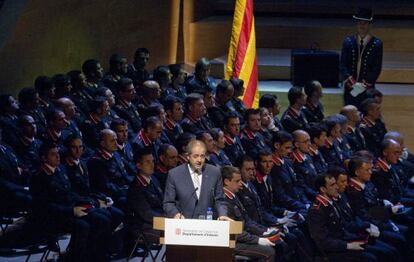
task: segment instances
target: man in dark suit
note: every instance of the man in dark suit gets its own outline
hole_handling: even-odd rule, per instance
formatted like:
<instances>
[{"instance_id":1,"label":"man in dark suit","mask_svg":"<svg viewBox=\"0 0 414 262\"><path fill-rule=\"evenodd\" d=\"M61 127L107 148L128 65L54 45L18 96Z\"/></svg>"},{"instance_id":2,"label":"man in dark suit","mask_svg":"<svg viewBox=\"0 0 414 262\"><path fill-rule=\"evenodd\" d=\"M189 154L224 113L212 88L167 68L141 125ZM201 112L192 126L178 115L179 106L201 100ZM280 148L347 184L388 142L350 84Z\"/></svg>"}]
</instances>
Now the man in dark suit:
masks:
<instances>
[{"instance_id":1,"label":"man in dark suit","mask_svg":"<svg viewBox=\"0 0 414 262\"><path fill-rule=\"evenodd\" d=\"M182 218L197 218L201 215L206 215L208 207L214 207L215 215L220 220L230 220L227 216L227 209L224 198L223 187L220 170L216 167L205 163L206 157L206 148L203 142L196 140L192 140L188 145L188 164L183 164L169 171L165 189L164 202L164 207L167 217Z\"/></svg>"},{"instance_id":2,"label":"man in dark suit","mask_svg":"<svg viewBox=\"0 0 414 262\"><path fill-rule=\"evenodd\" d=\"M321 104L320 100L322 97L322 86L320 82L315 80L307 83L306 84L304 88L305 93L307 97L306 103L303 109L303 111L309 123L314 122L319 122L323 120L324 116L324 109L322 103Z\"/></svg>"},{"instance_id":3,"label":"man in dark suit","mask_svg":"<svg viewBox=\"0 0 414 262\"><path fill-rule=\"evenodd\" d=\"M307 120L302 107L306 104L306 96L303 92L301 88L297 87L291 87L288 93L289 106L287 110L282 114L281 122L285 130L291 133L296 130L299 129L305 130L304 129L308 128L308 120Z\"/></svg>"},{"instance_id":4,"label":"man in dark suit","mask_svg":"<svg viewBox=\"0 0 414 262\"><path fill-rule=\"evenodd\" d=\"M362 150L366 148L366 144L365 139L360 129L357 125L360 121L361 120L360 113L356 107L352 105L346 105L341 109L340 114L346 116L347 120L347 131L345 134L346 139L347 139L352 151L355 152Z\"/></svg>"},{"instance_id":5,"label":"man in dark suit","mask_svg":"<svg viewBox=\"0 0 414 262\"><path fill-rule=\"evenodd\" d=\"M381 40L370 34L370 29L373 18L372 10L364 8L361 8L357 14L353 16L353 17L357 23L357 34L350 36L348 36L344 39L341 54L341 69L344 80L344 96L345 104L351 104L358 107L363 100L367 98L366 90L375 87L375 83L380 75L382 67L383 46ZM356 85L361 85L363 89L363 93L351 95L352 90L358 86Z\"/></svg>"}]
</instances>

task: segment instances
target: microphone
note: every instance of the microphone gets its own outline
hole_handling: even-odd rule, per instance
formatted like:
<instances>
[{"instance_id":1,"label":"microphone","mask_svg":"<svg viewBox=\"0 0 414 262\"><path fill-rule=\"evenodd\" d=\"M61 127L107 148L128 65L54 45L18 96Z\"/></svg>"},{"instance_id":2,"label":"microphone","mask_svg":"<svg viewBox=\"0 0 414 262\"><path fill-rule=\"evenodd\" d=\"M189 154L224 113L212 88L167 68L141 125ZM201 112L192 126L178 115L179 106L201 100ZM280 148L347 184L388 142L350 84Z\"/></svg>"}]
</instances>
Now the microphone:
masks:
<instances>
[{"instance_id":1,"label":"microphone","mask_svg":"<svg viewBox=\"0 0 414 262\"><path fill-rule=\"evenodd\" d=\"M182 215L183 213L183 209L185 209L189 203L190 199L191 199L198 189L198 187L196 187L191 193L189 196L190 197L185 198L183 204L179 209L178 206L179 208L178 204L177 207ZM198 199L196 196L196 200L195 207L198 203ZM194 208L192 216L194 215L194 212L195 208Z\"/></svg>"}]
</instances>

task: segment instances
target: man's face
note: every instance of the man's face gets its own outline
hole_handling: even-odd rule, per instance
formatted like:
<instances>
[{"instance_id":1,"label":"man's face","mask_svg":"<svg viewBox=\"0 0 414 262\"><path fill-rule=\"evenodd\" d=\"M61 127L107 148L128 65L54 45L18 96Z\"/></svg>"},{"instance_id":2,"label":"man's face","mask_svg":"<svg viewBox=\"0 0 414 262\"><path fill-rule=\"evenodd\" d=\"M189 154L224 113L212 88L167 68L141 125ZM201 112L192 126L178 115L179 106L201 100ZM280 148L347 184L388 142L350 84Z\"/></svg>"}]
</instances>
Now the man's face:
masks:
<instances>
[{"instance_id":1,"label":"man's face","mask_svg":"<svg viewBox=\"0 0 414 262\"><path fill-rule=\"evenodd\" d=\"M215 142L217 147L220 149L223 149L225 147L225 143L224 134L222 131L220 131L217 138Z\"/></svg>"},{"instance_id":2,"label":"man's face","mask_svg":"<svg viewBox=\"0 0 414 262\"><path fill-rule=\"evenodd\" d=\"M315 143L318 148L324 147L327 139L327 134L324 130L320 135L319 137L315 137L314 140Z\"/></svg>"},{"instance_id":3,"label":"man's face","mask_svg":"<svg viewBox=\"0 0 414 262\"><path fill-rule=\"evenodd\" d=\"M70 100L68 100L65 104L63 108L64 113L67 120L70 121L72 119L76 112L76 107L74 103Z\"/></svg>"},{"instance_id":4,"label":"man's face","mask_svg":"<svg viewBox=\"0 0 414 262\"><path fill-rule=\"evenodd\" d=\"M19 106L16 100L13 96L10 96L9 99L10 110L13 114L14 113L19 109Z\"/></svg>"},{"instance_id":5,"label":"man's face","mask_svg":"<svg viewBox=\"0 0 414 262\"><path fill-rule=\"evenodd\" d=\"M148 94L149 98L155 100L155 99L159 99L161 95L161 89L158 83L156 83L148 89Z\"/></svg>"},{"instance_id":6,"label":"man's face","mask_svg":"<svg viewBox=\"0 0 414 262\"><path fill-rule=\"evenodd\" d=\"M203 100L204 100L204 104L206 108L211 108L214 104L213 100L213 96L212 92L209 91L205 93Z\"/></svg>"},{"instance_id":7,"label":"man's face","mask_svg":"<svg viewBox=\"0 0 414 262\"><path fill-rule=\"evenodd\" d=\"M380 118L382 113L381 106L380 104L374 103L368 111L368 115L374 119L376 120Z\"/></svg>"},{"instance_id":8,"label":"man's face","mask_svg":"<svg viewBox=\"0 0 414 262\"><path fill-rule=\"evenodd\" d=\"M126 74L128 70L128 63L126 58L122 58L119 65L119 70L121 74Z\"/></svg>"},{"instance_id":9,"label":"man's face","mask_svg":"<svg viewBox=\"0 0 414 262\"><path fill-rule=\"evenodd\" d=\"M201 99L198 100L192 104L189 108L192 113L196 118L200 117L205 113L206 109L205 104L204 106L204 101Z\"/></svg>"},{"instance_id":10,"label":"man's face","mask_svg":"<svg viewBox=\"0 0 414 262\"><path fill-rule=\"evenodd\" d=\"M107 115L109 111L110 107L109 109L109 105L108 101L104 101L103 105L98 109L98 115L99 113L100 117L103 117Z\"/></svg>"},{"instance_id":11,"label":"man's face","mask_svg":"<svg viewBox=\"0 0 414 262\"><path fill-rule=\"evenodd\" d=\"M153 127L149 127L146 136L147 134L148 138L152 141L156 141L155 140L161 137L162 131L162 124L161 122L157 122Z\"/></svg>"},{"instance_id":12,"label":"man's face","mask_svg":"<svg viewBox=\"0 0 414 262\"><path fill-rule=\"evenodd\" d=\"M204 165L206 157L206 147L200 144L195 144L192 149L192 150L188 156L188 160L190 165L192 168L193 169L201 171Z\"/></svg>"},{"instance_id":13,"label":"man's face","mask_svg":"<svg viewBox=\"0 0 414 262\"><path fill-rule=\"evenodd\" d=\"M371 163L363 163L362 166L355 171L356 176L363 182L367 182L371 180L370 179L371 177L373 164Z\"/></svg>"},{"instance_id":14,"label":"man's face","mask_svg":"<svg viewBox=\"0 0 414 262\"><path fill-rule=\"evenodd\" d=\"M197 72L197 74L203 81L207 81L208 77L209 77L210 73L211 66L209 65L205 66L202 70L201 68L200 72Z\"/></svg>"},{"instance_id":15,"label":"man's face","mask_svg":"<svg viewBox=\"0 0 414 262\"><path fill-rule=\"evenodd\" d=\"M108 89L105 91L105 95L107 99L109 106L112 107L115 103L115 97L110 89Z\"/></svg>"},{"instance_id":16,"label":"man's face","mask_svg":"<svg viewBox=\"0 0 414 262\"><path fill-rule=\"evenodd\" d=\"M179 84L180 85L184 84L185 82L186 76L187 78L187 73L185 71L181 69L178 74L177 79L176 77L175 82Z\"/></svg>"},{"instance_id":17,"label":"man's face","mask_svg":"<svg viewBox=\"0 0 414 262\"><path fill-rule=\"evenodd\" d=\"M227 103L227 102L231 100L234 94L234 88L231 84L227 89L226 92L222 93L217 93L216 97L219 101L219 103L223 105Z\"/></svg>"},{"instance_id":18,"label":"man's face","mask_svg":"<svg viewBox=\"0 0 414 262\"><path fill-rule=\"evenodd\" d=\"M353 122L358 123L361 119L360 115L361 115L359 110L355 107L350 113L349 116L349 120L351 120Z\"/></svg>"},{"instance_id":19,"label":"man's face","mask_svg":"<svg viewBox=\"0 0 414 262\"><path fill-rule=\"evenodd\" d=\"M274 164L272 160L272 155L263 155L265 156L261 156L259 161L258 164L258 169L265 175L269 175Z\"/></svg>"},{"instance_id":20,"label":"man's face","mask_svg":"<svg viewBox=\"0 0 414 262\"><path fill-rule=\"evenodd\" d=\"M242 166L240 170L241 171L242 179L244 182L248 182L254 180L256 170L255 168L254 161L244 161Z\"/></svg>"},{"instance_id":21,"label":"man's face","mask_svg":"<svg viewBox=\"0 0 414 262\"><path fill-rule=\"evenodd\" d=\"M207 152L210 153L214 152L215 148L215 142L211 135L208 133L204 133L203 136L202 140L205 144L207 149Z\"/></svg>"},{"instance_id":22,"label":"man's face","mask_svg":"<svg viewBox=\"0 0 414 262\"><path fill-rule=\"evenodd\" d=\"M325 180L325 187L322 187L324 191L324 192L328 197L332 199L332 198L336 198L338 195L338 186L334 177L328 178L330 177L326 177Z\"/></svg>"},{"instance_id":23,"label":"man's face","mask_svg":"<svg viewBox=\"0 0 414 262\"><path fill-rule=\"evenodd\" d=\"M238 136L240 133L240 120L237 116L236 118L230 118L227 125L226 126L226 131L233 137Z\"/></svg>"},{"instance_id":24,"label":"man's face","mask_svg":"<svg viewBox=\"0 0 414 262\"><path fill-rule=\"evenodd\" d=\"M338 192L340 193L344 193L347 187L348 183L348 178L346 174L341 174L338 176L338 180L337 178L336 183L338 187Z\"/></svg>"},{"instance_id":25,"label":"man's face","mask_svg":"<svg viewBox=\"0 0 414 262\"><path fill-rule=\"evenodd\" d=\"M147 155L144 155L141 160L136 163L137 169L139 170L139 174L148 177L152 175L154 171L154 159L151 153Z\"/></svg>"},{"instance_id":26,"label":"man's face","mask_svg":"<svg viewBox=\"0 0 414 262\"><path fill-rule=\"evenodd\" d=\"M341 126L339 124L335 124L335 126L331 129L330 134L331 137L336 138L340 138L342 136L341 131Z\"/></svg>"},{"instance_id":27,"label":"man's face","mask_svg":"<svg viewBox=\"0 0 414 262\"><path fill-rule=\"evenodd\" d=\"M104 70L100 63L97 63L96 68L95 75L97 79L101 79L103 76Z\"/></svg>"},{"instance_id":28,"label":"man's face","mask_svg":"<svg viewBox=\"0 0 414 262\"><path fill-rule=\"evenodd\" d=\"M147 53L139 53L137 56L135 61L135 65L139 67L140 68L145 68L149 60L149 54Z\"/></svg>"},{"instance_id":29,"label":"man's face","mask_svg":"<svg viewBox=\"0 0 414 262\"><path fill-rule=\"evenodd\" d=\"M261 126L266 127L268 127L270 125L271 121L271 117L269 112L268 109L264 108L262 109L261 110L261 115L260 113L261 119Z\"/></svg>"},{"instance_id":30,"label":"man's face","mask_svg":"<svg viewBox=\"0 0 414 262\"><path fill-rule=\"evenodd\" d=\"M366 21L358 21L357 24L357 30L358 34L362 37L364 37L369 33L370 29L370 23Z\"/></svg>"},{"instance_id":31,"label":"man's face","mask_svg":"<svg viewBox=\"0 0 414 262\"><path fill-rule=\"evenodd\" d=\"M278 143L275 144L275 148L278 153L281 157L285 157L289 155L292 151L293 144L292 141L288 141L282 144Z\"/></svg>"},{"instance_id":32,"label":"man's face","mask_svg":"<svg viewBox=\"0 0 414 262\"><path fill-rule=\"evenodd\" d=\"M60 131L66 128L67 124L68 124L64 113L62 111L58 111L55 116L55 118L53 122L52 123L52 127L58 131Z\"/></svg>"},{"instance_id":33,"label":"man's face","mask_svg":"<svg viewBox=\"0 0 414 262\"><path fill-rule=\"evenodd\" d=\"M176 122L180 121L182 119L183 115L183 107L181 103L177 102L178 103L174 103L173 109L172 111L171 118Z\"/></svg>"},{"instance_id":34,"label":"man's face","mask_svg":"<svg viewBox=\"0 0 414 262\"><path fill-rule=\"evenodd\" d=\"M296 102L298 105L303 106L306 104L306 94L302 92L302 96L301 94L300 98L297 99Z\"/></svg>"},{"instance_id":35,"label":"man's face","mask_svg":"<svg viewBox=\"0 0 414 262\"><path fill-rule=\"evenodd\" d=\"M22 134L27 137L31 138L35 136L37 131L37 127L35 121L32 116L26 115L22 126Z\"/></svg>"},{"instance_id":36,"label":"man's face","mask_svg":"<svg viewBox=\"0 0 414 262\"><path fill-rule=\"evenodd\" d=\"M43 157L44 162L49 165L53 167L55 167L59 166L60 162L60 157L59 152L57 147L53 148L51 148L47 153L45 157Z\"/></svg>"},{"instance_id":37,"label":"man's face","mask_svg":"<svg viewBox=\"0 0 414 262\"><path fill-rule=\"evenodd\" d=\"M302 134L298 136L296 142L295 140L295 144L296 148L298 148L300 152L305 153L309 153L309 149L311 144L310 137L308 134Z\"/></svg>"},{"instance_id":38,"label":"man's face","mask_svg":"<svg viewBox=\"0 0 414 262\"><path fill-rule=\"evenodd\" d=\"M320 100L318 99L322 98L323 94L322 90L322 86L320 82L317 82L315 86L315 89L312 95L315 99Z\"/></svg>"},{"instance_id":39,"label":"man's face","mask_svg":"<svg viewBox=\"0 0 414 262\"><path fill-rule=\"evenodd\" d=\"M260 114L250 114L248 117L247 125L249 129L256 132L260 130L261 126L261 123Z\"/></svg>"},{"instance_id":40,"label":"man's face","mask_svg":"<svg viewBox=\"0 0 414 262\"><path fill-rule=\"evenodd\" d=\"M128 139L128 124L124 125L118 125L116 126L114 131L115 131L117 138L117 143L121 145L125 143Z\"/></svg>"},{"instance_id":41,"label":"man's face","mask_svg":"<svg viewBox=\"0 0 414 262\"><path fill-rule=\"evenodd\" d=\"M241 175L238 173L233 173L233 178L232 176L231 180L227 179L224 180L225 187L233 193L237 193L242 187L242 182Z\"/></svg>"},{"instance_id":42,"label":"man's face","mask_svg":"<svg viewBox=\"0 0 414 262\"><path fill-rule=\"evenodd\" d=\"M395 142L387 147L383 152L383 154L387 162L393 164L397 164L399 159L401 155L401 148L399 144Z\"/></svg>"},{"instance_id":43,"label":"man's face","mask_svg":"<svg viewBox=\"0 0 414 262\"><path fill-rule=\"evenodd\" d=\"M101 144L102 148L111 153L117 151L118 147L117 141L117 137L115 132L110 132L112 133L105 134L102 139Z\"/></svg>"},{"instance_id":44,"label":"man's face","mask_svg":"<svg viewBox=\"0 0 414 262\"><path fill-rule=\"evenodd\" d=\"M127 86L124 90L119 93L121 98L122 99L128 102L131 102L135 97L136 92L134 87L132 83L131 84Z\"/></svg>"},{"instance_id":45,"label":"man's face","mask_svg":"<svg viewBox=\"0 0 414 262\"><path fill-rule=\"evenodd\" d=\"M70 142L69 147L69 153L72 158L78 160L76 159L80 159L83 153L83 149L84 149L83 143L81 139L74 139Z\"/></svg>"},{"instance_id":46,"label":"man's face","mask_svg":"<svg viewBox=\"0 0 414 262\"><path fill-rule=\"evenodd\" d=\"M277 99L276 102L274 106L272 108L272 112L273 116L277 116L280 112L281 107L279 102Z\"/></svg>"},{"instance_id":47,"label":"man's face","mask_svg":"<svg viewBox=\"0 0 414 262\"><path fill-rule=\"evenodd\" d=\"M165 167L169 170L177 166L178 160L178 154L177 150L173 147L169 147L163 155L160 155L160 160Z\"/></svg>"}]
</instances>

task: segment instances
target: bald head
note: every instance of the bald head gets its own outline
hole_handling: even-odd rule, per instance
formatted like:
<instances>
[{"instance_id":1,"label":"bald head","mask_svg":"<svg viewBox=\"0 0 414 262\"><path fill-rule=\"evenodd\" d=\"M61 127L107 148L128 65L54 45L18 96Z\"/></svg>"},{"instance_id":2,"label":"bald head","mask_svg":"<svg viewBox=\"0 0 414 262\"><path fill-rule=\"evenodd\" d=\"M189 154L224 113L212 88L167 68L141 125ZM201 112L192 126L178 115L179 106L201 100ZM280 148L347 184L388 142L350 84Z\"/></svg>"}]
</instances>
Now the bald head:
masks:
<instances>
[{"instance_id":1,"label":"bald head","mask_svg":"<svg viewBox=\"0 0 414 262\"><path fill-rule=\"evenodd\" d=\"M65 113L65 117L67 120L71 120L75 114L76 107L72 100L68 98L64 97L57 99L56 102L56 107L61 110Z\"/></svg>"},{"instance_id":2,"label":"bald head","mask_svg":"<svg viewBox=\"0 0 414 262\"><path fill-rule=\"evenodd\" d=\"M161 89L159 85L156 81L152 80L147 80L142 84L144 95L150 99L157 99L159 98L161 93Z\"/></svg>"},{"instance_id":3,"label":"bald head","mask_svg":"<svg viewBox=\"0 0 414 262\"><path fill-rule=\"evenodd\" d=\"M385 134L384 139L389 139L393 140L397 142L403 147L404 145L404 138L402 134L396 131L390 131Z\"/></svg>"},{"instance_id":4,"label":"bald head","mask_svg":"<svg viewBox=\"0 0 414 262\"><path fill-rule=\"evenodd\" d=\"M381 146L384 159L390 164L397 164L399 159L401 155L401 148L400 144L396 141L392 139L386 139L382 142Z\"/></svg>"},{"instance_id":5,"label":"bald head","mask_svg":"<svg viewBox=\"0 0 414 262\"><path fill-rule=\"evenodd\" d=\"M300 152L305 153L309 153L311 143L309 134L306 131L302 130L297 130L292 133L293 135L295 149L296 147Z\"/></svg>"},{"instance_id":6,"label":"bald head","mask_svg":"<svg viewBox=\"0 0 414 262\"><path fill-rule=\"evenodd\" d=\"M100 148L110 153L117 151L117 145L118 147L117 141L117 137L115 132L110 129L105 129L100 132Z\"/></svg>"},{"instance_id":7,"label":"bald head","mask_svg":"<svg viewBox=\"0 0 414 262\"><path fill-rule=\"evenodd\" d=\"M341 109L340 114L345 116L347 119L348 123L353 124L354 124L360 121L360 113L356 106L350 105L346 105Z\"/></svg>"}]
</instances>

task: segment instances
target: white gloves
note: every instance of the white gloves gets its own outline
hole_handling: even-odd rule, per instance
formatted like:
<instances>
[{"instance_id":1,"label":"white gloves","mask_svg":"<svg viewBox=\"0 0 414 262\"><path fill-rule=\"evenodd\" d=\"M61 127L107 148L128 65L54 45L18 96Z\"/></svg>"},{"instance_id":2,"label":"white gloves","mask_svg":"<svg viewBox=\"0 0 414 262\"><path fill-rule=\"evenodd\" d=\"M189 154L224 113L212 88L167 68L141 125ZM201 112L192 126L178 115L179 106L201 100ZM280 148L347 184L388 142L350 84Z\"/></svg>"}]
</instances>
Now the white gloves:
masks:
<instances>
[{"instance_id":1,"label":"white gloves","mask_svg":"<svg viewBox=\"0 0 414 262\"><path fill-rule=\"evenodd\" d=\"M370 236L376 237L374 238L378 238L380 234L379 228L376 226L372 224L370 224L370 227L365 230L370 234Z\"/></svg>"},{"instance_id":2,"label":"white gloves","mask_svg":"<svg viewBox=\"0 0 414 262\"><path fill-rule=\"evenodd\" d=\"M259 238L258 240L258 244L264 246L275 246L275 243L274 243L268 239L266 238Z\"/></svg>"},{"instance_id":3,"label":"white gloves","mask_svg":"<svg viewBox=\"0 0 414 262\"><path fill-rule=\"evenodd\" d=\"M290 218L287 216L286 216L282 218L278 218L277 221L278 224L286 225L288 227L298 226L297 225L295 220Z\"/></svg>"},{"instance_id":4,"label":"white gloves","mask_svg":"<svg viewBox=\"0 0 414 262\"><path fill-rule=\"evenodd\" d=\"M347 243L347 249L350 250L364 250L364 248L360 245L363 245L363 243L359 242L349 242L351 243Z\"/></svg>"}]
</instances>

